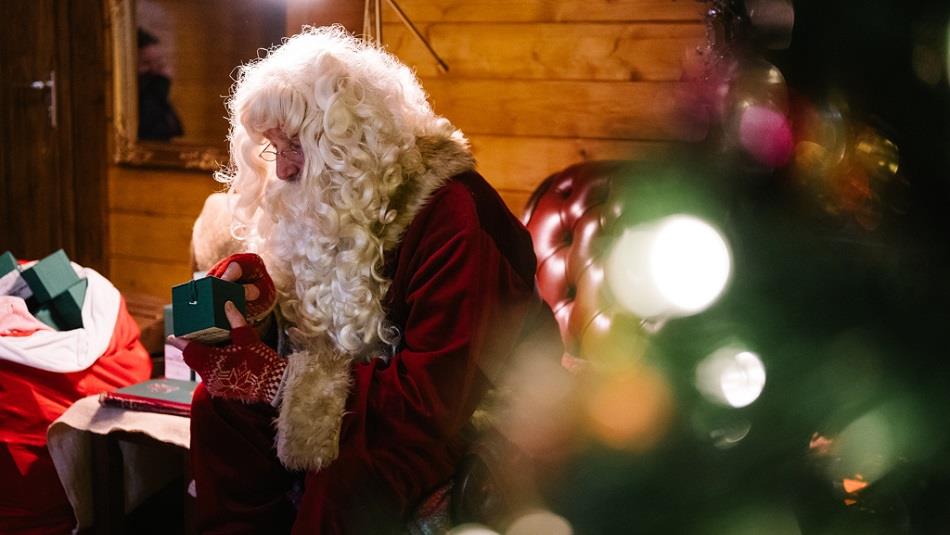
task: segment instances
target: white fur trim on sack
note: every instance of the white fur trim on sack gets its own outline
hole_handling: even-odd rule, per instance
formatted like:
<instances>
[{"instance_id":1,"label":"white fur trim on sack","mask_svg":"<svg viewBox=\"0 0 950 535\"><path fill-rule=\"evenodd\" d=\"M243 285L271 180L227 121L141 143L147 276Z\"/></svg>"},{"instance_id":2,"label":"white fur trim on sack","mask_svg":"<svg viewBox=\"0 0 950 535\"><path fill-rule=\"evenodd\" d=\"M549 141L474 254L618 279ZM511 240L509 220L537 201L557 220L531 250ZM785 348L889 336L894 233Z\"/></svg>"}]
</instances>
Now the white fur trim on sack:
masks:
<instances>
[{"instance_id":1,"label":"white fur trim on sack","mask_svg":"<svg viewBox=\"0 0 950 535\"><path fill-rule=\"evenodd\" d=\"M85 268L73 263L73 268L80 278L87 278L88 284L82 314L83 328L66 331L38 331L28 336L16 337L0 337L0 359L52 372L67 373L81 371L92 365L106 350L112 338L118 316L121 299L119 291L104 277L91 268Z\"/></svg>"}]
</instances>

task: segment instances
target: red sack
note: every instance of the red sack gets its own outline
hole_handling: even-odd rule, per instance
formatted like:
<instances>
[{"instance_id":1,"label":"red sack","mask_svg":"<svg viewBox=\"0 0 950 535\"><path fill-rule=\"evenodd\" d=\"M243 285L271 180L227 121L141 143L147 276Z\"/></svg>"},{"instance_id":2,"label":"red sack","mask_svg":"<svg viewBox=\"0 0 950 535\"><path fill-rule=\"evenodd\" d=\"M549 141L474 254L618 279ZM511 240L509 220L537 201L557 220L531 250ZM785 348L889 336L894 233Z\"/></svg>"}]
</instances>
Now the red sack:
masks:
<instances>
[{"instance_id":1,"label":"red sack","mask_svg":"<svg viewBox=\"0 0 950 535\"><path fill-rule=\"evenodd\" d=\"M128 312L123 298L120 304L114 331L106 351L87 369L71 373L51 372L0 359L0 482L0 534L67 534L75 524L75 519L46 446L46 428L75 401L86 396L116 389L148 379L152 370L151 359L139 340L140 332L135 321Z\"/></svg>"}]
</instances>

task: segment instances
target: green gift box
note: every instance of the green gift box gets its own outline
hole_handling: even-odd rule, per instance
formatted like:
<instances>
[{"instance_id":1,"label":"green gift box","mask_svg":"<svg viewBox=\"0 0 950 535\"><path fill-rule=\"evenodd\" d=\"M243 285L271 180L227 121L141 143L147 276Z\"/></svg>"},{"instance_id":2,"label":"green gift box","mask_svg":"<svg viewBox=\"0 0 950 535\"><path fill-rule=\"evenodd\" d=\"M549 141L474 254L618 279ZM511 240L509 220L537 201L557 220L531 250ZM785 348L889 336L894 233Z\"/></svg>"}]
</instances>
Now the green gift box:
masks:
<instances>
[{"instance_id":1,"label":"green gift box","mask_svg":"<svg viewBox=\"0 0 950 535\"><path fill-rule=\"evenodd\" d=\"M5 251L0 257L0 277L1 277L12 271L17 269L17 262L15 258L10 251Z\"/></svg>"},{"instance_id":2,"label":"green gift box","mask_svg":"<svg viewBox=\"0 0 950 535\"><path fill-rule=\"evenodd\" d=\"M56 330L60 330L59 324L55 316L53 308L50 304L41 306L32 312L33 316L38 320Z\"/></svg>"},{"instance_id":3,"label":"green gift box","mask_svg":"<svg viewBox=\"0 0 950 535\"><path fill-rule=\"evenodd\" d=\"M64 251L60 249L20 273L29 286L33 294L33 299L36 305L44 305L72 287L80 280L73 269L67 256Z\"/></svg>"},{"instance_id":4,"label":"green gift box","mask_svg":"<svg viewBox=\"0 0 950 535\"><path fill-rule=\"evenodd\" d=\"M0 255L0 289L0 295L18 296L26 300L32 298L32 291L20 272L16 258L8 251Z\"/></svg>"},{"instance_id":5,"label":"green gift box","mask_svg":"<svg viewBox=\"0 0 950 535\"><path fill-rule=\"evenodd\" d=\"M45 304L39 306L33 311L33 315L42 322L60 331L64 331L83 328L82 309L88 285L87 279L79 279L77 282Z\"/></svg>"},{"instance_id":6,"label":"green gift box","mask_svg":"<svg viewBox=\"0 0 950 535\"><path fill-rule=\"evenodd\" d=\"M69 330L83 327L82 314L82 310L88 285L88 280L83 278L53 299L53 307L57 316L61 322L61 330Z\"/></svg>"},{"instance_id":7,"label":"green gift box","mask_svg":"<svg viewBox=\"0 0 950 535\"><path fill-rule=\"evenodd\" d=\"M163 317L164 337L166 338L174 333L173 323L172 304L167 304L163 306Z\"/></svg>"},{"instance_id":8,"label":"green gift box","mask_svg":"<svg viewBox=\"0 0 950 535\"><path fill-rule=\"evenodd\" d=\"M243 285L223 280L216 277L205 277L172 287L172 317L174 336L205 343L214 343L226 340L230 337L230 326L224 311L225 301L232 301L243 314L246 310Z\"/></svg>"}]
</instances>

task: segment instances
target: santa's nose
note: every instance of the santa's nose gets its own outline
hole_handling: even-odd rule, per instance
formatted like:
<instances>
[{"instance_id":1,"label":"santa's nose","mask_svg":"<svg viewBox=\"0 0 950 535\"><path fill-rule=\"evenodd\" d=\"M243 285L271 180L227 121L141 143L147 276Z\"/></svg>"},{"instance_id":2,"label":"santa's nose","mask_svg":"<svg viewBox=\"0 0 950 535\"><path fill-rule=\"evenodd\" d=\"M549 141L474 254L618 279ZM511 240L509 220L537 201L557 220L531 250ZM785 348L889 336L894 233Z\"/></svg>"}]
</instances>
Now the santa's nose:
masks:
<instances>
[{"instance_id":1,"label":"santa's nose","mask_svg":"<svg viewBox=\"0 0 950 535\"><path fill-rule=\"evenodd\" d=\"M285 158L278 158L276 165L276 175L282 180L294 180L299 173L299 166Z\"/></svg>"}]
</instances>

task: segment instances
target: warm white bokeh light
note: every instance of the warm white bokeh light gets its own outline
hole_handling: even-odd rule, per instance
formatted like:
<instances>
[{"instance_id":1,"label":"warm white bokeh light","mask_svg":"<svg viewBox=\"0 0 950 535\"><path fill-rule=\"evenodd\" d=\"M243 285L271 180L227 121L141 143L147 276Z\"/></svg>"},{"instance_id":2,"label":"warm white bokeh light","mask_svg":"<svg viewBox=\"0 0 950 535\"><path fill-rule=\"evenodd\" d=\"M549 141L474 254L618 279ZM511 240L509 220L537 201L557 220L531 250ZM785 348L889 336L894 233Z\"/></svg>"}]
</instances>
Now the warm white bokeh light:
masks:
<instances>
[{"instance_id":1,"label":"warm white bokeh light","mask_svg":"<svg viewBox=\"0 0 950 535\"><path fill-rule=\"evenodd\" d=\"M499 533L481 524L468 523L457 526L449 530L445 535L499 535Z\"/></svg>"},{"instance_id":2,"label":"warm white bokeh light","mask_svg":"<svg viewBox=\"0 0 950 535\"><path fill-rule=\"evenodd\" d=\"M732 263L728 245L720 233L710 225L695 217L684 215L674 215L652 224L642 225L626 230L615 245L607 260L606 273L608 284L621 305L640 317L649 319L692 315L706 309L722 294L731 273Z\"/></svg>"},{"instance_id":3,"label":"warm white bokeh light","mask_svg":"<svg viewBox=\"0 0 950 535\"><path fill-rule=\"evenodd\" d=\"M665 220L659 228L651 259L654 278L662 294L684 315L696 313L708 307L723 291L731 271L731 257L724 239L713 227L698 219L686 216L675 216Z\"/></svg>"},{"instance_id":4,"label":"warm white bokeh light","mask_svg":"<svg viewBox=\"0 0 950 535\"><path fill-rule=\"evenodd\" d=\"M515 520L508 528L505 532L505 535L536 535L540 534L551 535L573 535L573 530L569 522L564 518L552 512L551 511L534 511L524 515Z\"/></svg>"},{"instance_id":5,"label":"warm white bokeh light","mask_svg":"<svg viewBox=\"0 0 950 535\"><path fill-rule=\"evenodd\" d=\"M731 448L739 444L748 435L751 430L751 423L746 420L741 420L732 422L713 429L709 433L709 438L712 439L715 447L723 450Z\"/></svg>"},{"instance_id":6,"label":"warm white bokeh light","mask_svg":"<svg viewBox=\"0 0 950 535\"><path fill-rule=\"evenodd\" d=\"M840 457L839 468L846 473L860 474L865 481L873 483L888 473L898 460L898 451L895 424L885 411L875 409L866 413L852 422L843 429L836 441L836 452ZM840 475L831 472L834 478Z\"/></svg>"},{"instance_id":7,"label":"warm white bokeh light","mask_svg":"<svg viewBox=\"0 0 950 535\"><path fill-rule=\"evenodd\" d=\"M946 59L946 71L948 75L948 83L950 83L950 24L948 24L946 36L946 45L945 49Z\"/></svg>"},{"instance_id":8,"label":"warm white bokeh light","mask_svg":"<svg viewBox=\"0 0 950 535\"><path fill-rule=\"evenodd\" d=\"M765 366L755 353L739 348L728 346L716 351L700 362L696 370L696 387L711 401L737 408L745 407L755 401L763 390L766 380Z\"/></svg>"}]
</instances>

